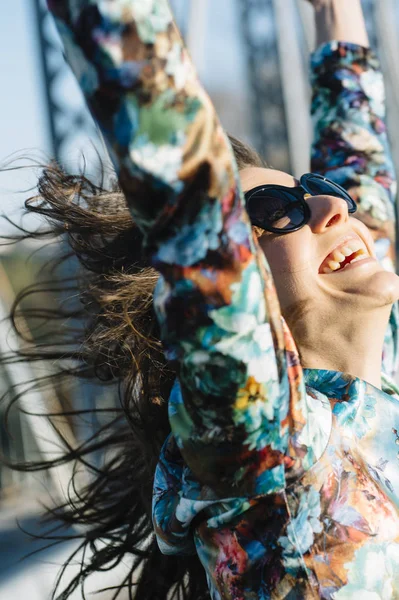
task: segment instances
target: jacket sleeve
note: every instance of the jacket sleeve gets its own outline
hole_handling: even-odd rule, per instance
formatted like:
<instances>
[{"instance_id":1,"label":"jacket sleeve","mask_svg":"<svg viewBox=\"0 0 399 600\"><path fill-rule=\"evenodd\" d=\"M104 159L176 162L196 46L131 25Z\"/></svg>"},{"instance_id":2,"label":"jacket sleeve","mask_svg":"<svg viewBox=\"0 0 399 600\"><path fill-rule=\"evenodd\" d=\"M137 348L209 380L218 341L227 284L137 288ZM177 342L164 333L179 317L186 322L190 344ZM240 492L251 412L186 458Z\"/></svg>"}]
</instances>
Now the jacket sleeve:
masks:
<instances>
[{"instance_id":1,"label":"jacket sleeve","mask_svg":"<svg viewBox=\"0 0 399 600\"><path fill-rule=\"evenodd\" d=\"M268 265L254 238L243 204L236 167L229 144L209 99L199 83L165 0L50 0L49 4L63 38L66 55L105 138L132 216L143 232L147 249L160 276L154 300L166 356L176 367L178 380L169 403L170 422L178 448L197 480L222 496L262 494L284 488L286 469L305 468L314 461L314 448L300 436L309 433L307 416L309 408L297 355L289 334L285 331Z\"/></svg>"},{"instance_id":2,"label":"jacket sleeve","mask_svg":"<svg viewBox=\"0 0 399 600\"><path fill-rule=\"evenodd\" d=\"M358 204L356 216L368 226L376 242L378 256L387 268L393 268L395 256L395 217L396 179L391 156L385 121L385 92L383 79L378 60L372 50L353 44L338 42L331 42L320 47L313 56L311 62L313 93L312 112L314 128L314 141L312 151L312 171L324 174L347 189Z\"/></svg>"},{"instance_id":3,"label":"jacket sleeve","mask_svg":"<svg viewBox=\"0 0 399 600\"><path fill-rule=\"evenodd\" d=\"M323 174L346 188L357 202L358 210L355 216L368 226L375 241L377 256L386 270L395 270L396 195L397 187L385 121L385 89L379 62L372 50L353 44L338 42L331 42L320 47L312 57L311 72L313 91L312 111L314 130L314 138L312 150L312 171ZM399 328L398 305L394 304L384 343L382 371L392 377L398 369Z\"/></svg>"}]
</instances>

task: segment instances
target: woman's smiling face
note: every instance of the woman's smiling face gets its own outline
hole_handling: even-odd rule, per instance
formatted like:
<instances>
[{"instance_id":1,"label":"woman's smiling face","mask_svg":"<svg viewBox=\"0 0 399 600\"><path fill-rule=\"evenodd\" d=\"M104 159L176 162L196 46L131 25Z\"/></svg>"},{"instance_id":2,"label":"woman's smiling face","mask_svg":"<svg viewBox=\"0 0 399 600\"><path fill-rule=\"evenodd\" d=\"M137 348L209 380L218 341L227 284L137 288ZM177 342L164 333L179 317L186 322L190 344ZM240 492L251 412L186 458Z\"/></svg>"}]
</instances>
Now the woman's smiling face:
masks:
<instances>
[{"instance_id":1,"label":"woman's smiling face","mask_svg":"<svg viewBox=\"0 0 399 600\"><path fill-rule=\"evenodd\" d=\"M399 277L383 270L380 264L375 258L374 243L368 228L357 219L349 216L347 202L343 199L330 196L314 196L306 199L311 211L311 217L308 223L298 231L283 235L266 232L259 238L259 243L265 254L271 268L283 314L289 319L289 313L296 312L299 306L305 306L331 316L337 313L337 301L355 304L360 309L376 308L394 302L399 296ZM298 181L291 176L280 171L255 167L247 167L240 171L242 185L244 192L261 185L272 184L294 187L298 185ZM346 267L346 264L356 258L356 260Z\"/></svg>"}]
</instances>

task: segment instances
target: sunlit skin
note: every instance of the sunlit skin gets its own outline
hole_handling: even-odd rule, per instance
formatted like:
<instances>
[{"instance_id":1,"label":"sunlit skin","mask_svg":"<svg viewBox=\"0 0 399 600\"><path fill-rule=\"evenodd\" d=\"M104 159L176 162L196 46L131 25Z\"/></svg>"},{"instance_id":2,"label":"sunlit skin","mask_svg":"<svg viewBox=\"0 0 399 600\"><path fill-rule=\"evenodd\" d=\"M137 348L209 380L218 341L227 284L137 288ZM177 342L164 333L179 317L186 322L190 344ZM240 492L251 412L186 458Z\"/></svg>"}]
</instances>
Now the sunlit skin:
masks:
<instances>
[{"instance_id":1,"label":"sunlit skin","mask_svg":"<svg viewBox=\"0 0 399 600\"><path fill-rule=\"evenodd\" d=\"M399 277L384 270L375 258L373 240L366 226L348 213L347 203L339 198L328 196L317 196L306 198L311 210L311 218L308 224L298 231L285 235L277 235L266 231L258 240L270 265L283 314L293 334L301 354L302 366L309 368L328 369L350 373L373 384L377 387L381 386L381 360L384 337L392 305L399 297ZM337 273L324 274L319 271L322 263L336 246L348 239L361 240L367 250L369 257ZM259 185L272 184L294 187L298 185L298 181L290 175L276 170L253 167L246 167L240 173L243 189L247 191Z\"/></svg>"}]
</instances>

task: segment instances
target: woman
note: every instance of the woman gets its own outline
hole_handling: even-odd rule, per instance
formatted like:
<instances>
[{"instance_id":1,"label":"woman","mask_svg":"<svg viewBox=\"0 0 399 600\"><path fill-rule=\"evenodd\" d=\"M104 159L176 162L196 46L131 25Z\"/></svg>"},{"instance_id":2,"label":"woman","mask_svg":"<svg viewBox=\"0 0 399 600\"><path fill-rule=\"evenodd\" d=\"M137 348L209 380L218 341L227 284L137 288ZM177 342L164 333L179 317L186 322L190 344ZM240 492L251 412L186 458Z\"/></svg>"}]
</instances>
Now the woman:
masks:
<instances>
[{"instance_id":1,"label":"woman","mask_svg":"<svg viewBox=\"0 0 399 600\"><path fill-rule=\"evenodd\" d=\"M51 0L50 4L85 96L107 140L131 214L143 233L145 251L160 274L154 299L166 359L177 378L168 401L171 433L163 446L154 481L153 522L162 553L198 556L204 568L212 598L395 598L399 593L399 476L397 450L399 411L395 388L385 375L393 366L392 353L396 332L391 310L399 295L399 278L379 265L368 225L385 252L393 245L393 173L386 140L377 61L369 51L359 1L332 0L316 6L321 47L313 58L317 133L314 150L314 167L348 189L358 202L358 220L351 216L357 208L345 190L316 177L304 176L299 183L291 176L262 167L259 159L239 145L235 148L239 169L209 99L200 86L165 1L113 0L86 2ZM140 598L161 598L181 580L182 571L157 580L155 574L167 565L153 551L151 568L144 570L137 593ZM139 370L131 381L131 397L138 402L147 392L146 370ZM384 336L390 321L383 382L380 374ZM205 592L192 581L186 597L199 598ZM124 236L125 254L136 250L134 239ZM373 559L381 561L376 574L363 570ZM255 240L245 209L242 188L257 236ZM118 252L112 244L111 263L118 263ZM72 238L78 251L82 238ZM82 575L96 569L95 561ZM128 535L121 550L128 549Z\"/></svg>"}]
</instances>

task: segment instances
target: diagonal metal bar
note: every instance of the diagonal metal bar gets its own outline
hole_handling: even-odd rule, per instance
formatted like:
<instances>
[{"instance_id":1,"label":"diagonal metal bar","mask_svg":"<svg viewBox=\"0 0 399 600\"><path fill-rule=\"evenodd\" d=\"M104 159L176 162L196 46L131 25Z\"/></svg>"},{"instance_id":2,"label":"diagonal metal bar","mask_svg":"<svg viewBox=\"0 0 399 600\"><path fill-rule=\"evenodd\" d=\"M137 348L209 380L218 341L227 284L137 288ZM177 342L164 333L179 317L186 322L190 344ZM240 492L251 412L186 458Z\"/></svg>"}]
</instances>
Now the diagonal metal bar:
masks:
<instances>
[{"instance_id":1,"label":"diagonal metal bar","mask_svg":"<svg viewBox=\"0 0 399 600\"><path fill-rule=\"evenodd\" d=\"M291 166L288 150L288 138L282 86L280 76L280 63L278 51L276 18L273 0L238 0L241 13L241 26L248 66L248 72L251 100L253 137L256 147L269 163L278 168L290 170Z\"/></svg>"},{"instance_id":2,"label":"diagonal metal bar","mask_svg":"<svg viewBox=\"0 0 399 600\"><path fill-rule=\"evenodd\" d=\"M46 107L46 111L53 156L63 167L68 167L71 157L80 148L76 140L83 141L82 134L86 139L86 148L90 140L95 150L93 158L90 151L90 161L95 161L96 153L98 153L98 158L105 155L101 137L79 92L69 68L63 59L62 48L51 17L48 11L44 0L33 0L34 7L35 21L42 77L42 84ZM72 167L76 169L76 164Z\"/></svg>"},{"instance_id":3,"label":"diagonal metal bar","mask_svg":"<svg viewBox=\"0 0 399 600\"><path fill-rule=\"evenodd\" d=\"M51 50L51 46L45 34L46 22L48 19L48 12L40 0L33 0L34 11L35 15L36 34L39 41L39 52L41 72L42 78L45 84L43 87L46 105L46 115L50 134L51 150L53 155L58 159L59 142L53 116L57 108L56 104L52 98L51 91L55 76L48 67L47 55Z\"/></svg>"}]
</instances>

